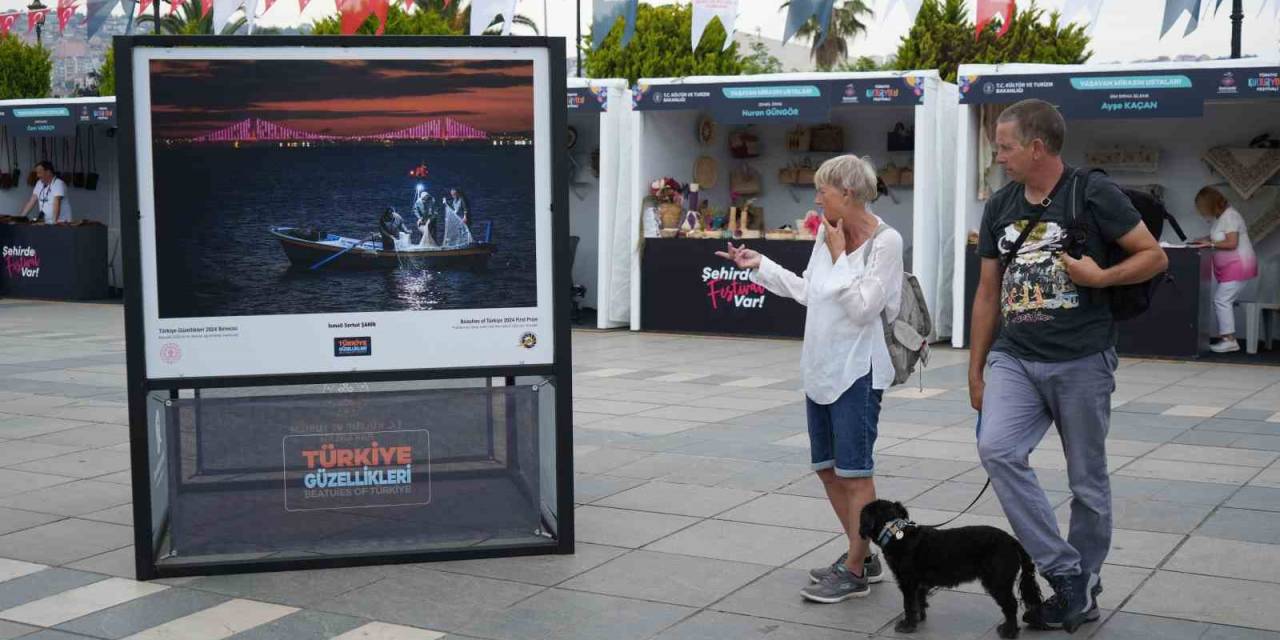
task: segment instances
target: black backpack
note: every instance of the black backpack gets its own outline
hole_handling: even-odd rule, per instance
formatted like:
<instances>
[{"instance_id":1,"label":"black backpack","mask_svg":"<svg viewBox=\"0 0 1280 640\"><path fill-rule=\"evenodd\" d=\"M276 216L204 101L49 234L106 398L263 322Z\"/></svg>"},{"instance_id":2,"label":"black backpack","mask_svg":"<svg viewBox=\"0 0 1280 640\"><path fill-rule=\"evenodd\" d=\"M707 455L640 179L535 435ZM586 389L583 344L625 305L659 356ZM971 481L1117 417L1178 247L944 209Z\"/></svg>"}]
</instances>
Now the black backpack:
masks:
<instances>
[{"instance_id":1,"label":"black backpack","mask_svg":"<svg viewBox=\"0 0 1280 640\"><path fill-rule=\"evenodd\" d=\"M1116 286L1106 289L1113 318L1118 321L1131 319L1144 313L1149 307L1158 287L1163 283L1173 281L1172 275L1162 271L1151 279L1140 283ZM1179 225L1160 200L1148 192L1126 187L1119 187L1138 212L1153 237L1159 240L1163 231L1165 221L1169 222L1180 239L1185 242L1186 237ZM1070 217L1071 248L1069 253L1078 259L1084 252L1087 229L1086 218L1077 211L1087 201L1086 192L1089 177L1094 173L1107 174L1099 169L1077 169L1073 179L1073 201L1067 208ZM1101 266L1105 268L1123 261L1129 255L1117 243L1107 243Z\"/></svg>"}]
</instances>

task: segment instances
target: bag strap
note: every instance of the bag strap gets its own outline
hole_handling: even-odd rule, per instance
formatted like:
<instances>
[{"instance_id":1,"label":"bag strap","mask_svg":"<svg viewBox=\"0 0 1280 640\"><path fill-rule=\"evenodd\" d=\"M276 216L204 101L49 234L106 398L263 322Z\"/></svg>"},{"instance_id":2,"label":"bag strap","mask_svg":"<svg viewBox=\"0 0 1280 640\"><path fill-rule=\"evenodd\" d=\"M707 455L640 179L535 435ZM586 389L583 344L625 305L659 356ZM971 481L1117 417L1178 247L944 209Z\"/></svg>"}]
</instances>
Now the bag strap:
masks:
<instances>
[{"instance_id":1,"label":"bag strap","mask_svg":"<svg viewBox=\"0 0 1280 640\"><path fill-rule=\"evenodd\" d=\"M875 230L865 243L865 250L863 256L864 268L868 266L871 253L874 248L874 242L879 235L889 227L881 220ZM887 305L886 308L882 309L881 316L884 325L888 326L890 321L887 316Z\"/></svg>"},{"instance_id":2,"label":"bag strap","mask_svg":"<svg viewBox=\"0 0 1280 640\"><path fill-rule=\"evenodd\" d=\"M1017 254L1033 230L1038 225L1044 214L1045 210L1043 207L1034 212L1032 216L1028 219L1026 226L1015 241L1009 252L1000 258L1002 272L1007 270L1009 264L1016 258Z\"/></svg>"},{"instance_id":3,"label":"bag strap","mask_svg":"<svg viewBox=\"0 0 1280 640\"><path fill-rule=\"evenodd\" d=\"M93 126L89 126L86 131L87 135L87 161L88 167L85 173L97 173L96 160L96 154L94 128Z\"/></svg>"}]
</instances>

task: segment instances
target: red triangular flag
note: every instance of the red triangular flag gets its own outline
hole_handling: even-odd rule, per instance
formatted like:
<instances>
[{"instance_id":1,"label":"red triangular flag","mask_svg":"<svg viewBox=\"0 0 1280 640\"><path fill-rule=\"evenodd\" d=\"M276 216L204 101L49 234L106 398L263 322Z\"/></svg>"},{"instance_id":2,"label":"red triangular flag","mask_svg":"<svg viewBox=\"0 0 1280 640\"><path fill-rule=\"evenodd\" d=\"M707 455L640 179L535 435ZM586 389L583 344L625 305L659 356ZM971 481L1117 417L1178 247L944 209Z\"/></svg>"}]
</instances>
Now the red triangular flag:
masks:
<instances>
[{"instance_id":1,"label":"red triangular flag","mask_svg":"<svg viewBox=\"0 0 1280 640\"><path fill-rule=\"evenodd\" d=\"M276 0L265 0L265 6L263 10L263 14L270 10L271 7L275 4Z\"/></svg>"},{"instance_id":2,"label":"red triangular flag","mask_svg":"<svg viewBox=\"0 0 1280 640\"><path fill-rule=\"evenodd\" d=\"M59 33L63 33L70 20L74 15L77 7L75 0L59 0L57 11L57 15L59 26Z\"/></svg>"},{"instance_id":3,"label":"red triangular flag","mask_svg":"<svg viewBox=\"0 0 1280 640\"><path fill-rule=\"evenodd\" d=\"M11 13L0 14L0 34L7 35L11 30L15 24L20 14L16 12L9 12Z\"/></svg>"},{"instance_id":4,"label":"red triangular flag","mask_svg":"<svg viewBox=\"0 0 1280 640\"><path fill-rule=\"evenodd\" d=\"M443 8L447 9L449 6L451 2L451 0L444 0Z\"/></svg>"},{"instance_id":5,"label":"red triangular flag","mask_svg":"<svg viewBox=\"0 0 1280 640\"><path fill-rule=\"evenodd\" d=\"M350 35L354 33L371 13L378 17L379 25L376 34L381 36L385 29L386 17L388 9L388 0L337 0L336 5L341 17L341 32L345 35Z\"/></svg>"},{"instance_id":6,"label":"red triangular flag","mask_svg":"<svg viewBox=\"0 0 1280 640\"><path fill-rule=\"evenodd\" d=\"M147 11L150 7L153 0L139 0L139 6L138 15L141 16L146 15Z\"/></svg>"},{"instance_id":7,"label":"red triangular flag","mask_svg":"<svg viewBox=\"0 0 1280 640\"><path fill-rule=\"evenodd\" d=\"M306 10L310 0L299 0L299 11L300 13Z\"/></svg>"},{"instance_id":8,"label":"red triangular flag","mask_svg":"<svg viewBox=\"0 0 1280 640\"><path fill-rule=\"evenodd\" d=\"M37 24L43 22L49 12L48 7L40 10L31 12L28 13L28 33L34 31Z\"/></svg>"},{"instance_id":9,"label":"red triangular flag","mask_svg":"<svg viewBox=\"0 0 1280 640\"><path fill-rule=\"evenodd\" d=\"M213 8L213 0L200 0L202 9L202 15L211 15Z\"/></svg>"},{"instance_id":10,"label":"red triangular flag","mask_svg":"<svg viewBox=\"0 0 1280 640\"><path fill-rule=\"evenodd\" d=\"M179 7L185 5L186 0L170 0L170 6L169 15L173 15L177 11Z\"/></svg>"},{"instance_id":11,"label":"red triangular flag","mask_svg":"<svg viewBox=\"0 0 1280 640\"><path fill-rule=\"evenodd\" d=\"M1011 18L1015 8L1015 0L978 0L977 4L975 37L982 32L991 20L1000 17L1001 25L997 36L1003 36L1011 26Z\"/></svg>"}]
</instances>

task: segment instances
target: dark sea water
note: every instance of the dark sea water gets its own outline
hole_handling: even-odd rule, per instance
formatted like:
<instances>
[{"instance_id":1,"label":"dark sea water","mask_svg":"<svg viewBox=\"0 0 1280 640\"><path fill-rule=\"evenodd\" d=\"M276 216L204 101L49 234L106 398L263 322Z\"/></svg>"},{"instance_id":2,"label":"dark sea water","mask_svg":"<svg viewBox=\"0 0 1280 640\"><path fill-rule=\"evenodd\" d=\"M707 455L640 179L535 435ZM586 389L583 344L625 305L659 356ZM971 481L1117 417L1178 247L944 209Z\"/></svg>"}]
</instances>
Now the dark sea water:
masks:
<instances>
[{"instance_id":1,"label":"dark sea water","mask_svg":"<svg viewBox=\"0 0 1280 640\"><path fill-rule=\"evenodd\" d=\"M156 147L155 164L160 314L161 318L447 309L526 307L536 305L533 147L360 146L288 149L273 147ZM482 235L485 221L491 221L497 250L484 271L438 270L409 266L384 270L346 271L324 268L314 271L292 267L278 241L267 232L270 226L311 226L346 237L365 237L377 231L379 214L388 206L396 207L411 228L416 219L410 208L419 182L437 197L453 186L463 189L470 202L473 234ZM408 171L425 160L431 173L424 181L408 177Z\"/></svg>"}]
</instances>

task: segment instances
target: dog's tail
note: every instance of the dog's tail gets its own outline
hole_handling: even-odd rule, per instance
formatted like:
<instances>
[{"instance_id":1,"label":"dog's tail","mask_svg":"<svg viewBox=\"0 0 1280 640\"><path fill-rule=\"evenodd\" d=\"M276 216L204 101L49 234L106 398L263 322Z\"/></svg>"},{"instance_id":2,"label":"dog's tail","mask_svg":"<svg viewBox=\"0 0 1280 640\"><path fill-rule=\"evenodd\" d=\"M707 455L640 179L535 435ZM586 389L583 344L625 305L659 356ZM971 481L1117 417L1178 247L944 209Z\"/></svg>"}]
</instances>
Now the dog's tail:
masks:
<instances>
[{"instance_id":1,"label":"dog's tail","mask_svg":"<svg viewBox=\"0 0 1280 640\"><path fill-rule=\"evenodd\" d=\"M1036 579L1037 571L1031 558L1025 550L1019 547L1021 572L1019 584L1020 594L1025 606L1029 611L1038 609L1042 603L1042 596L1039 585Z\"/></svg>"}]
</instances>

